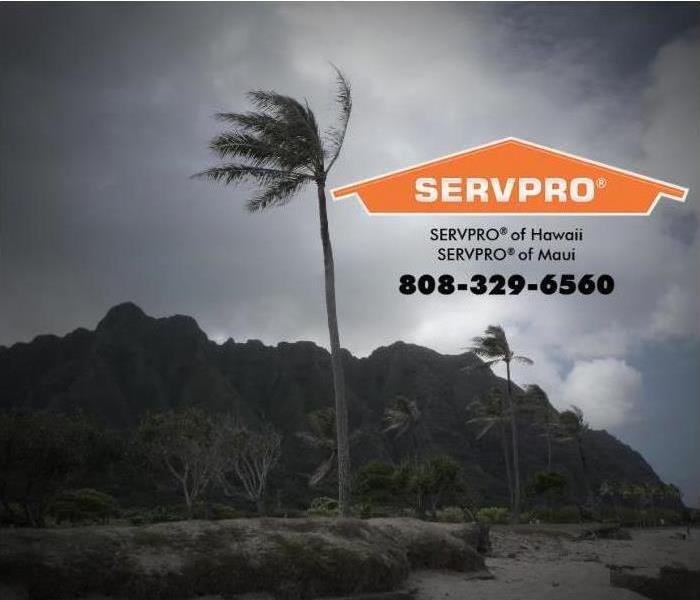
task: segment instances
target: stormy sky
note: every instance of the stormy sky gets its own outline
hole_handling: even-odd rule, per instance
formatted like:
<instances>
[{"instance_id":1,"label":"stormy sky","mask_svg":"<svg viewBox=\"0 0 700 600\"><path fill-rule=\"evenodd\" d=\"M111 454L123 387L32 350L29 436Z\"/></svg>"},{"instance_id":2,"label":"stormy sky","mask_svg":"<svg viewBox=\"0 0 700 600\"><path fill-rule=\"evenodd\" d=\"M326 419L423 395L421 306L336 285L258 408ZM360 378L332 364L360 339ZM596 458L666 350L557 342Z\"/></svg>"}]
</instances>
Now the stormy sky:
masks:
<instances>
[{"instance_id":1,"label":"stormy sky","mask_svg":"<svg viewBox=\"0 0 700 600\"><path fill-rule=\"evenodd\" d=\"M448 353L460 352L488 323L503 323L516 349L536 362L513 373L519 383L540 382L557 408L580 405L595 428L605 428L642 452L663 478L682 487L687 503L700 505L700 357L699 292L700 22L697 5L685 4L328 4L3 4L0 8L0 344L8 345L47 332L63 334L79 326L93 327L111 305L130 299L154 316L192 314L212 339L312 340L327 347L318 215L311 188L286 207L250 216L243 207L251 189L218 187L188 176L215 162L206 145L221 125L210 117L217 111L245 109L247 89L272 89L308 99L325 124L334 119L331 61L343 69L353 85L354 109L346 147L328 184L338 186L508 136L516 136L691 188L686 204L662 201L650 217L547 218L369 217L354 198L330 206L342 343L358 356L401 338ZM432 226L584 226L585 236L574 265L437 263L427 232ZM398 275L405 273L508 273L539 277L548 272L612 273L618 283L613 296L403 297L396 291Z\"/></svg>"}]
</instances>

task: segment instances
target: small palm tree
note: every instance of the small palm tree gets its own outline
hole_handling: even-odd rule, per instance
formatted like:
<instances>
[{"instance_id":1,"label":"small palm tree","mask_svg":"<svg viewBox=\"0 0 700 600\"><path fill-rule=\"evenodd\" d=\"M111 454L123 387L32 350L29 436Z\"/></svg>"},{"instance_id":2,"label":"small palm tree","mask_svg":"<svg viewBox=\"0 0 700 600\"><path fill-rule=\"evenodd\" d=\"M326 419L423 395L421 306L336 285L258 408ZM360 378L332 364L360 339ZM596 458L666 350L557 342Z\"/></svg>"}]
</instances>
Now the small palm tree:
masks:
<instances>
[{"instance_id":1,"label":"small palm tree","mask_svg":"<svg viewBox=\"0 0 700 600\"><path fill-rule=\"evenodd\" d=\"M506 424L511 420L505 396L500 388L493 388L484 398L480 398L470 403L467 407L469 411L478 415L466 421L467 425L475 424L484 425L475 438L479 440L495 427L497 427L502 446L510 501L511 510L513 509L514 503L513 485L508 443L506 432Z\"/></svg>"},{"instance_id":2,"label":"small palm tree","mask_svg":"<svg viewBox=\"0 0 700 600\"><path fill-rule=\"evenodd\" d=\"M256 110L244 113L219 113L217 118L232 128L213 139L210 146L222 160L230 161L195 175L226 184L249 182L257 184L260 192L248 201L248 210L255 212L286 204L307 185L316 185L325 275L325 298L330 341L336 415L339 502L342 516L350 516L350 464L346 396L336 307L334 262L328 224L326 186L327 176L338 158L345 138L352 107L350 85L342 73L336 68L339 118L335 126L322 132L313 112L307 103L272 91L251 91L248 96Z\"/></svg>"},{"instance_id":3,"label":"small palm tree","mask_svg":"<svg viewBox=\"0 0 700 600\"><path fill-rule=\"evenodd\" d=\"M520 479L517 424L517 419L511 374L511 363L516 362L527 364L532 364L532 360L524 356L517 355L510 347L505 332L501 326L489 325L482 336L478 336L473 339L473 345L470 349L478 356L485 359L484 366L490 367L500 362L504 363L506 367L507 383L507 391L511 428L513 460L514 484L513 520L517 522L520 512Z\"/></svg>"},{"instance_id":4,"label":"small palm tree","mask_svg":"<svg viewBox=\"0 0 700 600\"><path fill-rule=\"evenodd\" d=\"M383 433L394 432L397 439L406 433L409 433L411 440L414 462L418 460L419 449L418 436L418 431L421 421L421 412L416 402L400 395L394 399L392 403L384 412L384 420L387 425Z\"/></svg>"},{"instance_id":5,"label":"small palm tree","mask_svg":"<svg viewBox=\"0 0 700 600\"><path fill-rule=\"evenodd\" d=\"M337 453L337 439L335 431L336 416L335 411L331 406L313 411L307 415L308 431L302 431L297 434L308 446L322 450L327 454L326 458L316 469L309 478L309 484L312 488L325 479L332 470L336 461Z\"/></svg>"},{"instance_id":6,"label":"small palm tree","mask_svg":"<svg viewBox=\"0 0 700 600\"><path fill-rule=\"evenodd\" d=\"M587 423L585 422L582 410L573 404L571 410L563 411L559 416L559 422L562 435L559 441L574 441L577 448L580 460L586 500L589 505L592 501L592 497L586 458L583 445L583 439L589 428Z\"/></svg>"}]
</instances>

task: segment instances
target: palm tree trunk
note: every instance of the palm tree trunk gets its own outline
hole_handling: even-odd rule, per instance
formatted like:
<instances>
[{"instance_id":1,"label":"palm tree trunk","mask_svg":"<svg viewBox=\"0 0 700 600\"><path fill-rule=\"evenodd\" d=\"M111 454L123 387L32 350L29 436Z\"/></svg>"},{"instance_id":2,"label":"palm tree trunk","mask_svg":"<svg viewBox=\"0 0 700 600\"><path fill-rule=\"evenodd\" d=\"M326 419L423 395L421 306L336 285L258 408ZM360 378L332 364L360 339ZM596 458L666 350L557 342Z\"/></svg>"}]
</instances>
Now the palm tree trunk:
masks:
<instances>
[{"instance_id":1,"label":"palm tree trunk","mask_svg":"<svg viewBox=\"0 0 700 600\"><path fill-rule=\"evenodd\" d=\"M350 464L348 430L348 420L344 377L336 309L334 263L332 249L329 233L328 224L325 187L322 183L317 183L321 237L324 257L326 305L331 351L331 361L334 387L337 439L338 477L340 514L344 517L350 517Z\"/></svg>"},{"instance_id":2,"label":"palm tree trunk","mask_svg":"<svg viewBox=\"0 0 700 600\"><path fill-rule=\"evenodd\" d=\"M510 509L513 510L514 501L512 477L507 439L505 429L502 421L499 421L500 432L505 464L506 473L509 495Z\"/></svg>"},{"instance_id":3,"label":"palm tree trunk","mask_svg":"<svg viewBox=\"0 0 700 600\"><path fill-rule=\"evenodd\" d=\"M510 368L510 362L506 360L507 380L507 386L511 415L511 425L513 450L514 493L513 512L512 517L514 522L518 523L520 512L520 484L519 461L517 423L515 405L512 395L512 386Z\"/></svg>"},{"instance_id":4,"label":"palm tree trunk","mask_svg":"<svg viewBox=\"0 0 700 600\"><path fill-rule=\"evenodd\" d=\"M592 504L592 497L589 480L588 473L587 465L581 439L578 437L577 442L578 448L582 471L583 480L585 496L585 503L588 505Z\"/></svg>"}]
</instances>

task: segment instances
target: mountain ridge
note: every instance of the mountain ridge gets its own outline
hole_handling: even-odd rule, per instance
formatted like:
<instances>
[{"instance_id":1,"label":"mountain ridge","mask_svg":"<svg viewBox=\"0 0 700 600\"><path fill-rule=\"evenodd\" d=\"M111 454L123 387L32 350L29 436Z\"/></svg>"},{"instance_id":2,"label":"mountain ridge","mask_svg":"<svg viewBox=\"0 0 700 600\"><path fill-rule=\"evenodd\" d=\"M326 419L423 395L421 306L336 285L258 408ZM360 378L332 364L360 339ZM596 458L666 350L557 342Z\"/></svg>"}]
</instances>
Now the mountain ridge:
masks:
<instances>
[{"instance_id":1,"label":"mountain ridge","mask_svg":"<svg viewBox=\"0 0 700 600\"><path fill-rule=\"evenodd\" d=\"M302 445L296 433L306 428L308 412L332 405L332 383L329 351L311 341L281 342L271 347L258 340L216 342L209 339L192 317L183 315L153 318L131 301L111 307L93 330L80 327L64 336L43 335L0 349L0 408L47 409L70 413L80 411L116 429L131 430L146 412L195 405L212 412L231 412L252 423L268 421L283 433L285 441L280 485L291 491L305 486L304 477L323 459L320 454ZM507 497L502 450L494 432L478 441L466 422L470 416L466 405L494 387L503 387L505 383L488 369L463 368L483 364L473 353L447 354L399 340L359 358L343 350L351 428L360 440L351 448L354 468L371 459L397 461L408 452L407 441L384 434L383 411L398 394L416 400L423 415L422 444L426 453L447 452L461 461L467 478L482 496L504 504ZM589 431L585 439L586 452L594 485L609 480L659 484L660 479L640 454L605 431ZM545 443L535 423L522 415L520 428L523 481L546 466ZM582 496L581 469L573 444L556 444L553 467L569 475L575 495Z\"/></svg>"}]
</instances>

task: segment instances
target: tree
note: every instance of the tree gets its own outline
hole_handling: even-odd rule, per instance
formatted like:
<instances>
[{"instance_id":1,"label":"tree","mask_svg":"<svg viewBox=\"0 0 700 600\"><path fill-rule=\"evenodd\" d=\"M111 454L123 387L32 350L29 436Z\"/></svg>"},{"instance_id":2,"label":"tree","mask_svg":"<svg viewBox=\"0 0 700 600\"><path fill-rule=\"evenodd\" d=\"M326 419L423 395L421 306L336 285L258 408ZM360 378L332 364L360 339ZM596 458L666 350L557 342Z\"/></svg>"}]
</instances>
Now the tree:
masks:
<instances>
[{"instance_id":1,"label":"tree","mask_svg":"<svg viewBox=\"0 0 700 600\"><path fill-rule=\"evenodd\" d=\"M552 471L552 441L560 432L560 428L558 418L558 413L553 408L550 403L546 392L538 384L531 384L526 387L525 392L529 407L533 410L538 418L539 424L543 431L542 436L545 437L547 452L547 471Z\"/></svg>"},{"instance_id":2,"label":"tree","mask_svg":"<svg viewBox=\"0 0 700 600\"><path fill-rule=\"evenodd\" d=\"M105 467L96 460L107 456L102 452L103 436L101 431L86 421L43 410L28 413L16 411L0 412L0 502L10 519L35 527L44 525L46 511L52 499L66 490L82 481L90 470ZM19 505L24 515L16 515L12 505Z\"/></svg>"},{"instance_id":3,"label":"tree","mask_svg":"<svg viewBox=\"0 0 700 600\"><path fill-rule=\"evenodd\" d=\"M311 412L307 416L309 430L300 432L296 434L310 447L320 449L326 453L326 457L309 478L309 486L314 487L327 477L336 463L337 451L336 420L335 410L331 407L326 407Z\"/></svg>"},{"instance_id":4,"label":"tree","mask_svg":"<svg viewBox=\"0 0 700 600\"><path fill-rule=\"evenodd\" d=\"M137 432L137 441L151 464L157 468L163 468L178 484L182 492L189 517L193 517L193 507L196 501L201 498L209 486L220 473L226 459L221 429L216 426L213 420L199 409L190 408L182 410L174 410L148 415L142 420Z\"/></svg>"},{"instance_id":5,"label":"tree","mask_svg":"<svg viewBox=\"0 0 700 600\"><path fill-rule=\"evenodd\" d=\"M419 446L417 434L421 421L421 412L415 401L400 395L394 399L392 403L384 412L384 419L387 426L383 433L394 432L397 439L406 433L409 433L411 441L413 456L413 461L418 462Z\"/></svg>"},{"instance_id":6,"label":"tree","mask_svg":"<svg viewBox=\"0 0 700 600\"><path fill-rule=\"evenodd\" d=\"M486 359L484 366L489 367L500 362L504 363L506 367L507 389L511 428L513 460L514 486L513 519L516 523L519 519L521 490L520 487L520 475L518 449L518 441L517 418L511 376L511 365L514 361L526 364L532 364L532 360L524 356L516 355L509 345L505 332L501 326L489 325L485 331L484 335L475 337L471 349L477 356Z\"/></svg>"},{"instance_id":7,"label":"tree","mask_svg":"<svg viewBox=\"0 0 700 600\"><path fill-rule=\"evenodd\" d=\"M409 480L409 487L414 493L417 500L417 507L419 514L423 513L427 504L432 515L435 516L437 507L445 495L451 492L455 492L458 488L461 471L461 465L455 459L448 455L435 455L415 465L412 470L412 475Z\"/></svg>"},{"instance_id":8,"label":"tree","mask_svg":"<svg viewBox=\"0 0 700 600\"><path fill-rule=\"evenodd\" d=\"M572 409L560 413L559 419L562 435L559 439L562 441L574 441L578 451L581 465L584 488L586 496L586 503L592 504L592 497L586 458L583 445L583 439L588 429L588 424L585 422L582 410L577 407L572 405Z\"/></svg>"},{"instance_id":9,"label":"tree","mask_svg":"<svg viewBox=\"0 0 700 600\"><path fill-rule=\"evenodd\" d=\"M259 431L252 431L244 427L236 425L228 425L224 447L227 460L219 475L219 480L226 493L230 493L234 486L228 477L231 471L242 485L246 496L251 502L255 503L258 514L265 514L265 497L268 477L271 471L277 463L280 457L282 436L269 426L265 426Z\"/></svg>"},{"instance_id":10,"label":"tree","mask_svg":"<svg viewBox=\"0 0 700 600\"><path fill-rule=\"evenodd\" d=\"M545 471L539 471L535 473L529 486L531 494L536 497L542 497L549 507L551 506L552 500L561 499L568 485L566 476L556 471L547 470Z\"/></svg>"},{"instance_id":11,"label":"tree","mask_svg":"<svg viewBox=\"0 0 700 600\"><path fill-rule=\"evenodd\" d=\"M339 499L342 516L350 516L350 463L346 395L336 306L334 260L328 225L326 187L327 176L338 158L345 138L352 107L350 84L337 68L337 101L340 112L338 124L322 133L315 116L308 104L272 91L251 91L249 97L256 111L241 113L219 113L218 118L233 128L212 139L211 147L221 159L230 161L195 175L226 184L236 184L249 181L258 185L260 192L248 201L248 209L253 212L285 204L306 186L312 184L316 186L325 277L325 299L330 342L336 416Z\"/></svg>"},{"instance_id":12,"label":"tree","mask_svg":"<svg viewBox=\"0 0 700 600\"><path fill-rule=\"evenodd\" d=\"M487 434L493 427L497 427L503 451L507 483L508 487L511 511L514 509L514 498L511 465L505 424L511 420L503 392L499 388L494 388L483 398L477 399L468 405L468 410L478 415L466 421L467 425L478 424L483 426L476 437L477 441Z\"/></svg>"}]
</instances>

